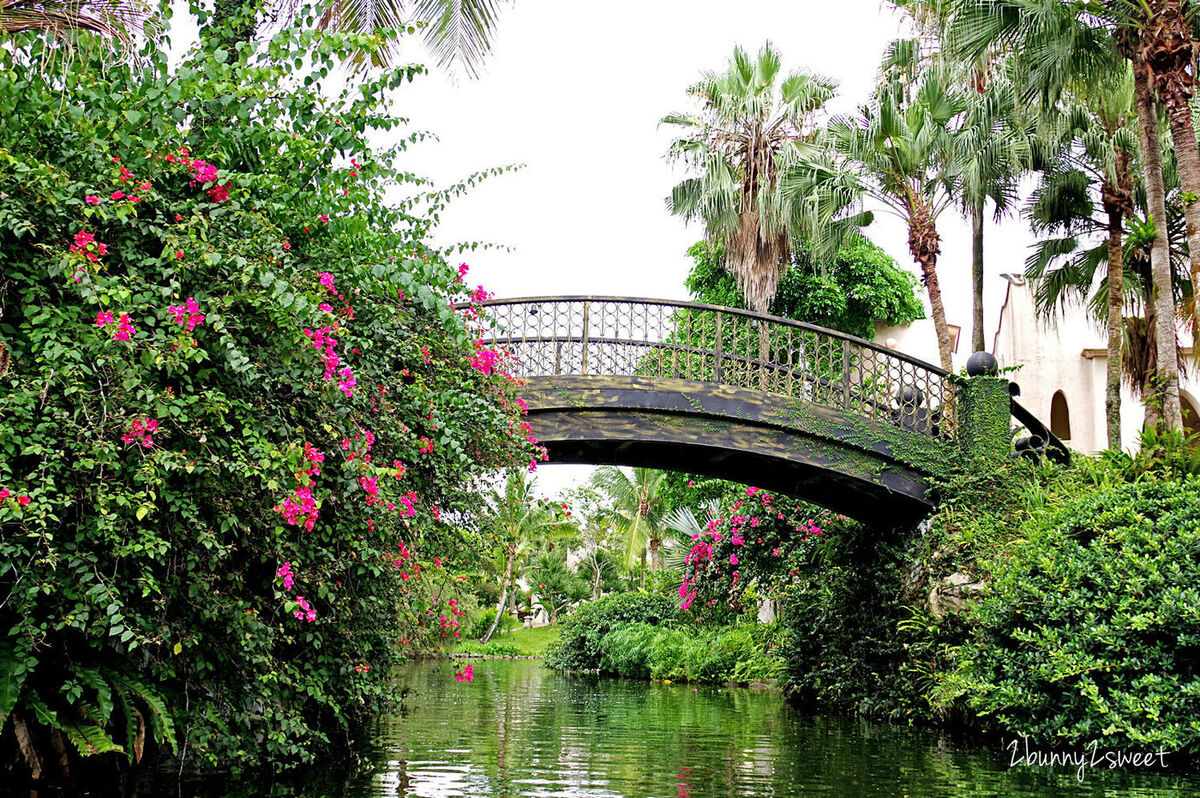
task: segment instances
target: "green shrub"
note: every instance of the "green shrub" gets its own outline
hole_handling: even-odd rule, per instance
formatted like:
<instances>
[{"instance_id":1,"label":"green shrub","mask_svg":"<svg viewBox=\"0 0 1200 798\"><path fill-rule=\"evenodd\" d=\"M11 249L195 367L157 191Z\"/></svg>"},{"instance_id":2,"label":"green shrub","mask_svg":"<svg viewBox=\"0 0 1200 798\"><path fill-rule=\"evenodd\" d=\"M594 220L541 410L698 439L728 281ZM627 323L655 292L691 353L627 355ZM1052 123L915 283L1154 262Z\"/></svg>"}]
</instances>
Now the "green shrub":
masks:
<instances>
[{"instance_id":1,"label":"green shrub","mask_svg":"<svg viewBox=\"0 0 1200 798\"><path fill-rule=\"evenodd\" d=\"M454 653L463 654L478 654L492 656L520 656L524 654L521 648L511 643L492 641L486 644L482 644L476 641L469 641L459 645L454 649Z\"/></svg>"},{"instance_id":2,"label":"green shrub","mask_svg":"<svg viewBox=\"0 0 1200 798\"><path fill-rule=\"evenodd\" d=\"M600 671L634 678L648 678L715 683L773 681L783 674L784 663L779 651L779 638L783 630L773 624L707 628L658 626L642 623L619 625L600 640Z\"/></svg>"},{"instance_id":3,"label":"green shrub","mask_svg":"<svg viewBox=\"0 0 1200 798\"><path fill-rule=\"evenodd\" d=\"M1113 744L1138 744L1176 749L1194 748L1200 740L1200 521L1200 476L1183 479L1144 479L1138 483L1109 485L1084 493L1060 508L1040 512L1026 528L1026 538L989 563L993 582L970 616L975 628L969 641L959 649L957 668L940 679L936 697L943 706L958 700L1012 732L1055 741L1101 740Z\"/></svg>"},{"instance_id":4,"label":"green shrub","mask_svg":"<svg viewBox=\"0 0 1200 798\"><path fill-rule=\"evenodd\" d=\"M547 651L547 665L556 669L594 671L599 669L602 655L601 642L604 636L620 625L636 623L662 624L675 618L678 610L675 602L663 596L631 593L607 596L579 606L563 623L560 639Z\"/></svg>"}]
</instances>

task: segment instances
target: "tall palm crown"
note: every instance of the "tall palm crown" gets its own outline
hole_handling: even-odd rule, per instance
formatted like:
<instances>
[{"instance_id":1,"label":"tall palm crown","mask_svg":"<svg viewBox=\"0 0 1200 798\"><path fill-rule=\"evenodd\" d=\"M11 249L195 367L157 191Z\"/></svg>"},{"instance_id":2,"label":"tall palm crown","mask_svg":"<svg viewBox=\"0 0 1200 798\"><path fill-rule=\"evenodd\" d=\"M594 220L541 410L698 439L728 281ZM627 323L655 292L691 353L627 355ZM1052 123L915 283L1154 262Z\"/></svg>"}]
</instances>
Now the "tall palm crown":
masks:
<instances>
[{"instance_id":1,"label":"tall palm crown","mask_svg":"<svg viewBox=\"0 0 1200 798\"><path fill-rule=\"evenodd\" d=\"M373 33L379 31L399 33L412 23L424 28L423 38L440 66L460 66L474 78L491 48L492 36L498 20L501 3L497 0L341 0L332 0L320 25L342 32ZM383 54L386 59L394 53L390 48Z\"/></svg>"},{"instance_id":2,"label":"tall palm crown","mask_svg":"<svg viewBox=\"0 0 1200 798\"><path fill-rule=\"evenodd\" d=\"M1133 63L1140 138L1150 217L1160 221L1167 218L1157 103L1162 98L1179 159L1181 183L1188 194L1200 194L1200 156L1188 102L1194 90L1196 5L1182 0L1093 0L1089 2L1061 2L1057 0L947 0L951 17L948 47L969 58L991 47L1017 53L1029 64L1028 94L1051 106L1073 81L1092 80L1119 70L1122 57ZM1159 305L1156 315L1160 391L1151 399L1162 406L1162 417L1170 429L1182 427L1178 387L1178 361L1171 340L1174 336L1171 272L1165 223L1158 225L1151 252L1154 301ZM1200 287L1200 203L1185 204L1193 284Z\"/></svg>"},{"instance_id":3,"label":"tall palm crown","mask_svg":"<svg viewBox=\"0 0 1200 798\"><path fill-rule=\"evenodd\" d=\"M150 11L149 3L135 0L0 0L0 33L12 34L24 31L33 31L64 39L79 31L93 33L115 40L122 45L132 47L132 38L140 28L142 21Z\"/></svg>"},{"instance_id":4,"label":"tall palm crown","mask_svg":"<svg viewBox=\"0 0 1200 798\"><path fill-rule=\"evenodd\" d=\"M606 466L596 469L592 478L594 485L612 501L612 513L619 531L625 540L625 566L630 568L649 553L651 570L657 570L661 563L661 547L664 535L664 518L667 508L661 489L667 476L665 472L647 468L632 468L632 477L616 467Z\"/></svg>"},{"instance_id":5,"label":"tall palm crown","mask_svg":"<svg viewBox=\"0 0 1200 798\"><path fill-rule=\"evenodd\" d=\"M965 91L945 60L921 58L919 41L903 40L892 44L884 63L884 79L871 101L861 109L858 118L840 118L830 123L827 134L844 169L854 177L861 192L906 222L909 229L908 248L921 270L929 296L943 368L952 369L950 340L936 267L941 242L935 223L940 214L954 203L963 171L963 152L956 138L967 104Z\"/></svg>"},{"instance_id":6,"label":"tall palm crown","mask_svg":"<svg viewBox=\"0 0 1200 798\"><path fill-rule=\"evenodd\" d=\"M780 274L791 256L791 237L799 232L802 213L782 188L780 176L802 160L805 143L812 140L817 113L834 94L835 83L800 71L783 76L778 52L768 41L754 58L737 46L725 72L708 72L687 92L703 104L700 113L676 113L665 116L661 122L683 128L683 135L671 144L667 157L682 162L700 175L686 179L674 188L667 204L673 214L704 221L708 240L725 248L727 268L736 275L741 290L751 308L765 313L776 290Z\"/></svg>"},{"instance_id":7,"label":"tall palm crown","mask_svg":"<svg viewBox=\"0 0 1200 798\"><path fill-rule=\"evenodd\" d=\"M522 561L531 551L534 537L555 521L545 501L533 498L535 480L523 471L514 469L507 472L502 485L492 489L483 497L486 505L483 521L485 536L490 538L495 547L490 551L495 571L504 573L501 579L501 592L494 621L482 641L489 640L498 625L506 603L510 587L518 576Z\"/></svg>"}]
</instances>

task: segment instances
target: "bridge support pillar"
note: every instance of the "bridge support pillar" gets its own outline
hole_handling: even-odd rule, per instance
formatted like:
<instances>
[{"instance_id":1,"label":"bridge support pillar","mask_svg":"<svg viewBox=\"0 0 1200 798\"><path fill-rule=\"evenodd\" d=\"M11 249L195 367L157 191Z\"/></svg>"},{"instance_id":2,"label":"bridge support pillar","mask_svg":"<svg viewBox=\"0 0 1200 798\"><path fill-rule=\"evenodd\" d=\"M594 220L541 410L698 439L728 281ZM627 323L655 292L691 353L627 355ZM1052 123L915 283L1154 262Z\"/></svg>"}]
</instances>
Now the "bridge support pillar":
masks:
<instances>
[{"instance_id":1,"label":"bridge support pillar","mask_svg":"<svg viewBox=\"0 0 1200 798\"><path fill-rule=\"evenodd\" d=\"M1012 432L1010 424L1011 402L1008 380L992 375L976 375L960 383L958 389L958 405L960 414L958 430L960 445L965 459L964 466L968 471L981 468L990 470L1001 465L1009 458L1012 447Z\"/></svg>"}]
</instances>

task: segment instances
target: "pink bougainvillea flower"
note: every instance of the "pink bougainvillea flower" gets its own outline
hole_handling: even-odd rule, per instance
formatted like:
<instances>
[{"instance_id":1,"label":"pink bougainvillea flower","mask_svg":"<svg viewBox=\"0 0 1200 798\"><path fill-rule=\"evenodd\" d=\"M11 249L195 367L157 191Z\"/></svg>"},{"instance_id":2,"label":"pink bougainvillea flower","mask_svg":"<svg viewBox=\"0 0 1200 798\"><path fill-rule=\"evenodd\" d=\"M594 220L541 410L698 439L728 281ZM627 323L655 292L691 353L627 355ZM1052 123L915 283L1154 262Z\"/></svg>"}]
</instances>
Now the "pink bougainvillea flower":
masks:
<instances>
[{"instance_id":1,"label":"pink bougainvillea flower","mask_svg":"<svg viewBox=\"0 0 1200 798\"><path fill-rule=\"evenodd\" d=\"M0 488L0 500L4 499L11 495L11 491L7 488Z\"/></svg>"},{"instance_id":2,"label":"pink bougainvillea flower","mask_svg":"<svg viewBox=\"0 0 1200 798\"><path fill-rule=\"evenodd\" d=\"M463 682L473 682L474 672L473 665L469 664L456 673L455 676L456 681Z\"/></svg>"},{"instance_id":3,"label":"pink bougainvillea flower","mask_svg":"<svg viewBox=\"0 0 1200 798\"><path fill-rule=\"evenodd\" d=\"M188 332L193 331L196 326L203 323L205 319L205 315L201 313L198 305L193 297L188 297L184 306L169 306L167 311L174 316L174 321L182 326L185 326Z\"/></svg>"},{"instance_id":4,"label":"pink bougainvillea flower","mask_svg":"<svg viewBox=\"0 0 1200 798\"><path fill-rule=\"evenodd\" d=\"M136 330L131 323L129 315L124 312L119 316L117 330L113 333L112 340L121 341L130 341L132 336L136 334Z\"/></svg>"},{"instance_id":5,"label":"pink bougainvillea flower","mask_svg":"<svg viewBox=\"0 0 1200 798\"><path fill-rule=\"evenodd\" d=\"M110 197L114 200L122 200L125 196L124 192L120 191L113 191Z\"/></svg>"},{"instance_id":6,"label":"pink bougainvillea flower","mask_svg":"<svg viewBox=\"0 0 1200 798\"><path fill-rule=\"evenodd\" d=\"M100 204L100 200L98 196L94 195L85 195L85 201L87 204L96 205Z\"/></svg>"},{"instance_id":7,"label":"pink bougainvillea flower","mask_svg":"<svg viewBox=\"0 0 1200 798\"><path fill-rule=\"evenodd\" d=\"M109 311L98 311L95 321L96 326L102 328L107 324L115 321L113 313Z\"/></svg>"},{"instance_id":8,"label":"pink bougainvillea flower","mask_svg":"<svg viewBox=\"0 0 1200 798\"><path fill-rule=\"evenodd\" d=\"M148 418L134 418L130 423L129 427L120 440L126 445L136 443L146 449L150 448L155 444L151 435L159 429L159 423L156 419Z\"/></svg>"},{"instance_id":9,"label":"pink bougainvillea flower","mask_svg":"<svg viewBox=\"0 0 1200 798\"><path fill-rule=\"evenodd\" d=\"M322 303L318 305L318 310L325 312L332 312L333 310L332 306L327 303Z\"/></svg>"},{"instance_id":10,"label":"pink bougainvillea flower","mask_svg":"<svg viewBox=\"0 0 1200 798\"><path fill-rule=\"evenodd\" d=\"M285 562L277 571L276 578L281 578L285 589L290 591L292 589L294 582L294 576L291 570L291 562Z\"/></svg>"},{"instance_id":11,"label":"pink bougainvillea flower","mask_svg":"<svg viewBox=\"0 0 1200 798\"><path fill-rule=\"evenodd\" d=\"M298 595L295 597L296 603L300 605L300 609L293 612L294 617L300 620L304 620L311 623L316 619L317 615L315 610L303 596Z\"/></svg>"},{"instance_id":12,"label":"pink bougainvillea flower","mask_svg":"<svg viewBox=\"0 0 1200 798\"><path fill-rule=\"evenodd\" d=\"M26 495L17 496L17 500L20 506L27 506L31 501L31 497Z\"/></svg>"},{"instance_id":13,"label":"pink bougainvillea flower","mask_svg":"<svg viewBox=\"0 0 1200 798\"><path fill-rule=\"evenodd\" d=\"M184 256L184 252L180 251L175 251L175 255L177 259L182 259Z\"/></svg>"},{"instance_id":14,"label":"pink bougainvillea flower","mask_svg":"<svg viewBox=\"0 0 1200 798\"><path fill-rule=\"evenodd\" d=\"M428 438L424 436L420 437L421 444L418 451L421 453L431 453L434 448L434 443Z\"/></svg>"},{"instance_id":15,"label":"pink bougainvillea flower","mask_svg":"<svg viewBox=\"0 0 1200 798\"><path fill-rule=\"evenodd\" d=\"M328 272L323 272L319 274L319 280L320 284L332 292L336 292L334 284L334 276Z\"/></svg>"},{"instance_id":16,"label":"pink bougainvillea flower","mask_svg":"<svg viewBox=\"0 0 1200 798\"><path fill-rule=\"evenodd\" d=\"M342 391L345 396L349 397L353 395L354 388L356 387L356 380L350 367L344 367L338 373L341 378L337 385L338 389Z\"/></svg>"}]
</instances>

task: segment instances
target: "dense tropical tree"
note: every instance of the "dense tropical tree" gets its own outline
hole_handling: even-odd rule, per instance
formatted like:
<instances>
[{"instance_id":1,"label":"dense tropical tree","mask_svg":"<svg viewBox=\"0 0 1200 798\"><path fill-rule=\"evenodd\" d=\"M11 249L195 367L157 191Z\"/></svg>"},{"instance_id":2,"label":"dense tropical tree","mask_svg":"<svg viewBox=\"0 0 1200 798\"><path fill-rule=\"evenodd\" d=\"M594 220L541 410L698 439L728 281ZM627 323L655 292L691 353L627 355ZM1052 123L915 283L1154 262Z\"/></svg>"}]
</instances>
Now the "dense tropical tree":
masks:
<instances>
[{"instance_id":1,"label":"dense tropical tree","mask_svg":"<svg viewBox=\"0 0 1200 798\"><path fill-rule=\"evenodd\" d=\"M593 485L609 499L618 530L625 542L624 560L626 568L632 568L638 562L645 563L648 555L650 570L658 570L662 564L661 548L664 536L663 519L667 509L660 490L666 477L665 472L647 468L633 468L631 475L616 467L604 466L597 469L592 476Z\"/></svg>"},{"instance_id":2,"label":"dense tropical tree","mask_svg":"<svg viewBox=\"0 0 1200 798\"><path fill-rule=\"evenodd\" d=\"M1161 404L1163 422L1172 430L1182 427L1179 394L1179 366L1174 344L1174 301L1166 226L1166 193L1163 182L1157 96L1165 81L1173 87L1170 102L1177 103L1190 89L1190 79L1180 76L1180 55L1193 45L1180 31L1178 14L1185 14L1179 0L1099 0L1087 3L1064 3L1057 0L948 0L951 9L947 48L969 58L996 47L1017 54L1028 65L1026 95L1045 106L1053 105L1073 82L1094 81L1121 71L1122 57L1132 61L1139 133L1150 221L1155 223L1145 230L1155 233L1151 254L1157 344L1158 388L1147 400ZM1199 183L1183 185L1188 206L1200 192ZM1185 151L1196 147L1194 132L1188 142L1180 119L1181 144ZM1200 248L1190 254L1193 264L1200 262ZM1200 213L1200 208L1188 207L1189 217ZM1196 176L1200 180L1200 158Z\"/></svg>"},{"instance_id":3,"label":"dense tropical tree","mask_svg":"<svg viewBox=\"0 0 1200 798\"><path fill-rule=\"evenodd\" d=\"M1048 176L1032 197L1030 213L1037 231L1058 233L1039 242L1027 262L1026 276L1036 279L1035 300L1039 313L1050 318L1071 305L1081 305L1096 321L1107 321L1113 299L1122 307L1119 332L1122 337L1121 377L1127 380L1135 393L1145 400L1156 391L1157 353L1157 333L1150 253L1158 227L1137 214L1128 219L1121 243L1122 283L1113 282L1109 268L1114 240L1111 236L1097 242L1094 234L1109 227L1106 213L1097 219L1092 195L1097 188L1082 171L1074 170ZM1181 303L1190 299L1185 219L1177 191L1167 207L1174 296ZM1145 425L1150 428L1159 422L1160 407L1147 400ZM1137 189L1138 208L1145 211L1145 192ZM1178 351L1182 347L1174 334L1170 344ZM1119 429L1115 444L1110 442L1110 448L1120 449Z\"/></svg>"},{"instance_id":4,"label":"dense tropical tree","mask_svg":"<svg viewBox=\"0 0 1200 798\"><path fill-rule=\"evenodd\" d=\"M968 107L956 138L962 163L958 204L972 226L972 351L984 351L984 308L985 212L988 201L992 202L997 221L1013 209L1019 179L1029 165L1034 147L1024 126L1013 85L1005 73L1007 62L996 53L984 51L971 60L954 63L960 81L972 89L966 93ZM954 58L952 54L941 49L952 4L949 0L899 0L897 5L908 12L923 34L929 58Z\"/></svg>"},{"instance_id":5,"label":"dense tropical tree","mask_svg":"<svg viewBox=\"0 0 1200 798\"><path fill-rule=\"evenodd\" d=\"M533 596L533 604L546 613L549 623L553 624L557 622L559 613L567 607L587 597L590 591L590 585L586 580L568 567L563 557L548 553L542 555L535 560L529 572L530 590Z\"/></svg>"},{"instance_id":6,"label":"dense tropical tree","mask_svg":"<svg viewBox=\"0 0 1200 798\"><path fill-rule=\"evenodd\" d=\"M907 226L909 251L922 273L929 299L943 368L953 369L950 337L937 271L940 240L936 220L955 200L962 171L959 146L955 138L961 116L967 109L965 94L945 62L921 59L917 40L895 41L885 58L883 80L871 101L860 109L859 117L835 119L828 128L830 142L843 168L863 194L903 220Z\"/></svg>"},{"instance_id":7,"label":"dense tropical tree","mask_svg":"<svg viewBox=\"0 0 1200 798\"><path fill-rule=\"evenodd\" d=\"M676 185L666 203L673 214L703 221L708 241L724 248L727 268L734 274L752 310L766 311L792 250L792 240L803 223L803 210L783 188L780 177L804 158L804 144L813 138L816 118L826 102L834 96L835 85L827 79L799 71L783 76L778 51L768 41L754 58L737 46L724 73L708 72L687 92L703 106L698 113L672 113L661 121L682 128L682 135L671 144L667 157L698 173Z\"/></svg>"},{"instance_id":8,"label":"dense tropical tree","mask_svg":"<svg viewBox=\"0 0 1200 798\"><path fill-rule=\"evenodd\" d=\"M487 508L484 523L484 535L493 541L497 570L501 574L501 592L495 619L480 642L486 643L494 633L503 614L510 590L519 575L521 563L534 549L534 538L546 527L555 522L554 515L545 501L534 497L533 492L536 480L527 472L511 468L505 475L501 484L484 496Z\"/></svg>"},{"instance_id":9,"label":"dense tropical tree","mask_svg":"<svg viewBox=\"0 0 1200 798\"><path fill-rule=\"evenodd\" d=\"M1042 134L1049 148L1058 152L1042 171L1042 180L1030 206L1029 217L1036 233L1061 236L1040 242L1029 262L1036 273L1044 273L1054 260L1076 253L1073 257L1090 259L1077 276L1094 275L1098 256L1108 265L1105 285L1124 286L1123 242L1126 223L1136 215L1133 198L1138 160L1137 122L1131 68L1100 83L1081 84L1065 96L1056 113L1045 115ZM1125 332L1125 291L1104 292L1108 296L1104 321L1107 329L1106 425L1109 449L1121 449L1120 392ZM1041 310L1061 306L1053 297L1060 292L1051 279L1041 281L1038 296ZM1102 235L1107 239L1103 254L1083 243ZM1083 300L1091 287L1080 285L1075 298ZM1054 272L1061 277L1067 272Z\"/></svg>"},{"instance_id":10,"label":"dense tropical tree","mask_svg":"<svg viewBox=\"0 0 1200 798\"><path fill-rule=\"evenodd\" d=\"M873 339L876 322L892 325L906 324L924 316L918 296L916 279L908 272L898 267L888 255L864 236L858 235L843 243L831 259L820 258L807 241L796 242L792 262L780 279L776 294L768 309L771 314L823 326L868 339ZM684 283L694 301L733 307L747 307L748 303L737 287L735 279L723 267L722 250L700 241L687 251L694 263Z\"/></svg>"}]
</instances>

